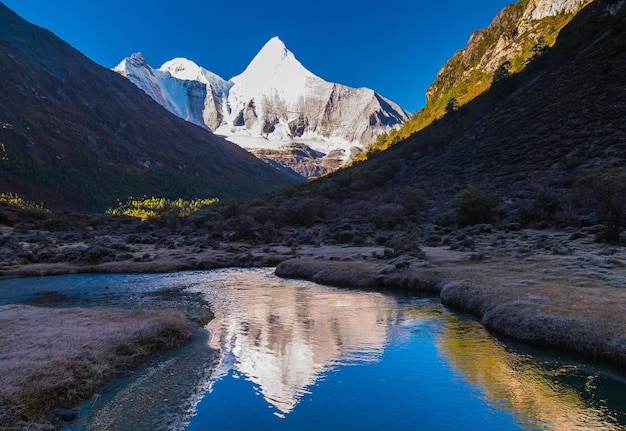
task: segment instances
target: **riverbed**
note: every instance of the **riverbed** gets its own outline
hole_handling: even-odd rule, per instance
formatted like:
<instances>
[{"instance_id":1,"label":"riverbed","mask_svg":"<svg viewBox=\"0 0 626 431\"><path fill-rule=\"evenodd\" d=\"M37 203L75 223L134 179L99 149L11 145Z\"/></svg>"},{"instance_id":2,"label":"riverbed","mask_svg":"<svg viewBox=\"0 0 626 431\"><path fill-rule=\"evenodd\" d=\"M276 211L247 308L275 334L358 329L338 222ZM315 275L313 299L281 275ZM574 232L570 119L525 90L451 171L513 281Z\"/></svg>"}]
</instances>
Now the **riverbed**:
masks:
<instances>
[{"instance_id":1,"label":"riverbed","mask_svg":"<svg viewBox=\"0 0 626 431\"><path fill-rule=\"evenodd\" d=\"M331 288L300 280L284 280L275 276L272 269L228 269L164 274L71 275L54 277L3 279L0 285L0 302L31 303L54 297L96 305L103 294L113 306L142 306L148 298L168 299L173 291L196 301L206 301L215 312L215 318L205 326L207 338L197 337L193 344L103 389L79 410L81 417L72 429L107 429L114 420L115 429L269 429L479 429L626 430L626 376L620 371L543 350L533 350L494 338L473 317L447 309L434 297L406 296L358 290ZM143 395L152 402L136 402ZM176 395L185 401L170 402ZM40 305L63 305L59 302Z\"/></svg>"}]
</instances>

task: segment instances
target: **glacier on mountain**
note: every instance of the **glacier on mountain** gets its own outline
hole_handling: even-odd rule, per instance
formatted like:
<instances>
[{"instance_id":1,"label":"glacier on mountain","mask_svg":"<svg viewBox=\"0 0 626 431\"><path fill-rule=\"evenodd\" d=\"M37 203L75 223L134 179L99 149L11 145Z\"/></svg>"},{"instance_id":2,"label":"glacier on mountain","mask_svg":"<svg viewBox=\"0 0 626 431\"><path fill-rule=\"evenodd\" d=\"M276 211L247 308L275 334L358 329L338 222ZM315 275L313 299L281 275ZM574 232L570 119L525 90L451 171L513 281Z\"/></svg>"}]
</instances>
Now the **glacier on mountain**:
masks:
<instances>
[{"instance_id":1,"label":"glacier on mountain","mask_svg":"<svg viewBox=\"0 0 626 431\"><path fill-rule=\"evenodd\" d=\"M339 151L344 162L371 144L379 134L388 132L402 124L410 115L399 106L368 88L353 88L323 80L304 67L277 36L267 42L242 73L227 80L187 59L176 58L165 63L158 69L152 69L140 53L134 54L120 62L113 70L123 75L172 113L221 135L245 148L276 151L297 144L304 144L316 151L336 157Z\"/></svg>"}]
</instances>

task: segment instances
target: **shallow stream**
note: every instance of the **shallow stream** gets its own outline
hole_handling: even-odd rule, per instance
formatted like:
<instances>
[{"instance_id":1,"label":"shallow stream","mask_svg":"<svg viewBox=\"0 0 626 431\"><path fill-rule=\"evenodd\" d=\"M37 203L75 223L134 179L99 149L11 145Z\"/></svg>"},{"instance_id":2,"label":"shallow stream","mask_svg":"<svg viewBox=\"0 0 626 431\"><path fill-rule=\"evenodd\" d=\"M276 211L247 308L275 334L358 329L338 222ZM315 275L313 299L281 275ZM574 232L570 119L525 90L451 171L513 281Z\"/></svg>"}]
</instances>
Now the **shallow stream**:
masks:
<instances>
[{"instance_id":1,"label":"shallow stream","mask_svg":"<svg viewBox=\"0 0 626 431\"><path fill-rule=\"evenodd\" d=\"M225 429L249 430L410 430L626 430L626 375L622 371L503 342L493 337L469 316L445 309L436 298L413 297L326 287L304 281L279 279L271 269L229 269L225 270L142 275L75 275L54 277L0 279L0 303L27 302L55 296L83 299L95 305L101 302L98 295L107 295L112 305L142 301L146 293L182 289L192 297L203 297L210 303L217 316L209 324L209 344L220 351L219 362L209 381L188 382L196 387L195 405L186 422L186 431ZM84 305L86 301L77 301L69 305Z\"/></svg>"}]
</instances>

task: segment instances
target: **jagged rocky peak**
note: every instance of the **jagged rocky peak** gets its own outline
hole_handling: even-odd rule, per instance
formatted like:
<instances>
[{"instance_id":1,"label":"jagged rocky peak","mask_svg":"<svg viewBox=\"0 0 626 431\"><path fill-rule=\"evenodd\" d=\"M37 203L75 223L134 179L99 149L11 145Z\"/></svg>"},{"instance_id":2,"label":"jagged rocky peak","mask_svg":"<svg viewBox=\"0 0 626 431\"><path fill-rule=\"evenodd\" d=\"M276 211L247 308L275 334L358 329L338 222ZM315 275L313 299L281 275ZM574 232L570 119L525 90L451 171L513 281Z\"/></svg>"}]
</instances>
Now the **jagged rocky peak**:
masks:
<instances>
[{"instance_id":1,"label":"jagged rocky peak","mask_svg":"<svg viewBox=\"0 0 626 431\"><path fill-rule=\"evenodd\" d=\"M525 15L530 15L533 20L539 20L549 16L555 16L561 13L570 13L578 11L583 5L590 3L591 0L531 0L527 8Z\"/></svg>"},{"instance_id":2,"label":"jagged rocky peak","mask_svg":"<svg viewBox=\"0 0 626 431\"><path fill-rule=\"evenodd\" d=\"M138 53L133 53L128 59L129 62L133 65L137 67L149 67L147 61L144 56L141 52L136 52Z\"/></svg>"},{"instance_id":3,"label":"jagged rocky peak","mask_svg":"<svg viewBox=\"0 0 626 431\"><path fill-rule=\"evenodd\" d=\"M132 69L137 68L151 70L151 68L148 64L144 56L141 52L137 52L132 54L121 61L114 67L111 69L127 77L131 70Z\"/></svg>"}]
</instances>

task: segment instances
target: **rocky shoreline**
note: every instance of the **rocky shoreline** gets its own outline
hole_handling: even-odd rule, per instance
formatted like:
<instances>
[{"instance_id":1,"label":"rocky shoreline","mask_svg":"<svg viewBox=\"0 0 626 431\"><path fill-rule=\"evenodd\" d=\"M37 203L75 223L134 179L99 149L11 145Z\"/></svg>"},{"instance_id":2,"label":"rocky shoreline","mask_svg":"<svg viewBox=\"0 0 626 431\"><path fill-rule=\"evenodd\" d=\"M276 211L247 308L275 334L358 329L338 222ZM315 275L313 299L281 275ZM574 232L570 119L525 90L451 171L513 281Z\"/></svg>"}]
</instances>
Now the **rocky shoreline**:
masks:
<instances>
[{"instance_id":1,"label":"rocky shoreline","mask_svg":"<svg viewBox=\"0 0 626 431\"><path fill-rule=\"evenodd\" d=\"M181 247L163 247L156 244L128 245L132 257L120 261L112 260L91 264L76 262L5 264L0 266L0 275L46 275L76 273L164 272L233 267L277 266L276 274L283 277L304 278L323 284L370 289L432 293L440 295L443 304L471 312L477 316L487 328L521 341L557 348L612 362L626 363L626 320L623 316L626 298L626 249L596 242L592 233L545 230L495 231L484 226L478 226L464 232L454 232L455 240L445 245L425 246L418 251L397 255L387 248L378 246L254 245L243 243L221 243L217 247L199 249L196 244L184 247L184 238L172 239Z\"/></svg>"},{"instance_id":2,"label":"rocky shoreline","mask_svg":"<svg viewBox=\"0 0 626 431\"><path fill-rule=\"evenodd\" d=\"M438 295L444 305L473 313L487 329L518 341L582 355L593 360L604 361L622 365L626 362L626 251L623 246L598 243L591 233L544 230L494 231L476 228L473 235L461 235L461 240L450 246L424 246L420 252L387 259L364 259L356 255L352 258L324 258L318 255L304 253L277 266L276 274L283 277L302 278L329 285L416 293L424 292Z\"/></svg>"},{"instance_id":3,"label":"rocky shoreline","mask_svg":"<svg viewBox=\"0 0 626 431\"><path fill-rule=\"evenodd\" d=\"M276 266L276 275L287 278L302 278L329 285L367 289L440 295L442 304L474 313L488 329L516 340L582 355L597 360L626 365L626 249L596 242L592 233L543 230L519 230L496 231L482 226L461 232L454 232L446 242L399 254L381 246L305 245L292 244L251 245L244 243L223 243L216 247L199 249L196 244L184 246L184 238L179 239L179 247L162 247L157 244L127 245L130 258L99 262L3 263L0 267L0 275L25 276L82 273L125 273L164 272L233 267ZM133 383L128 381L126 387L135 385L135 391L172 390L189 395L205 377L198 362L194 367L189 355L174 353L169 359L159 360L146 367ZM107 417L117 416L130 396L119 392L104 403L99 397L94 404L100 407L90 411L91 422L76 429L106 430ZM168 389L160 388L150 376L162 369L172 373L179 366L197 377ZM198 348L198 339L180 350ZM130 429L151 429L135 423ZM150 403L150 395L143 397Z\"/></svg>"}]
</instances>

